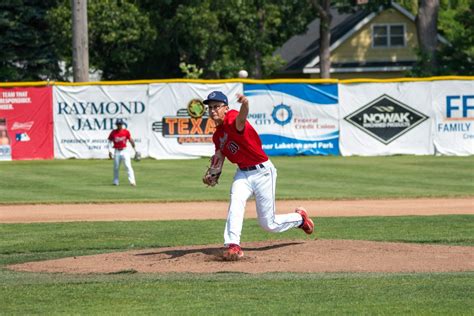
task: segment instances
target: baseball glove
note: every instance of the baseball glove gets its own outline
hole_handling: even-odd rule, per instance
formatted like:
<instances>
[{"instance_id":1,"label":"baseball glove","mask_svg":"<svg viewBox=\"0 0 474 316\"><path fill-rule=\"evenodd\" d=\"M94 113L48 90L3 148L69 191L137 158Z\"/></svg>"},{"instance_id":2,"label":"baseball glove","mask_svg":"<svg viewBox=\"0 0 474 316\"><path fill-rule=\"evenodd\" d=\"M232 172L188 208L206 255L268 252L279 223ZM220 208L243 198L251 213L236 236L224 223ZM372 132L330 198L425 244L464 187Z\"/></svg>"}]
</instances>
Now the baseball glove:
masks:
<instances>
[{"instance_id":1,"label":"baseball glove","mask_svg":"<svg viewBox=\"0 0 474 316\"><path fill-rule=\"evenodd\" d=\"M222 168L224 160L224 159L223 155L218 152L216 154L211 157L210 163L211 163L202 179L203 183L209 186L213 187L218 184L218 181L222 172Z\"/></svg>"},{"instance_id":2,"label":"baseball glove","mask_svg":"<svg viewBox=\"0 0 474 316\"><path fill-rule=\"evenodd\" d=\"M135 152L134 161L138 162L141 161L141 153L137 151Z\"/></svg>"},{"instance_id":3,"label":"baseball glove","mask_svg":"<svg viewBox=\"0 0 474 316\"><path fill-rule=\"evenodd\" d=\"M221 174L218 169L210 168L209 167L203 178L203 183L207 185L212 187L218 184L218 181Z\"/></svg>"}]
</instances>

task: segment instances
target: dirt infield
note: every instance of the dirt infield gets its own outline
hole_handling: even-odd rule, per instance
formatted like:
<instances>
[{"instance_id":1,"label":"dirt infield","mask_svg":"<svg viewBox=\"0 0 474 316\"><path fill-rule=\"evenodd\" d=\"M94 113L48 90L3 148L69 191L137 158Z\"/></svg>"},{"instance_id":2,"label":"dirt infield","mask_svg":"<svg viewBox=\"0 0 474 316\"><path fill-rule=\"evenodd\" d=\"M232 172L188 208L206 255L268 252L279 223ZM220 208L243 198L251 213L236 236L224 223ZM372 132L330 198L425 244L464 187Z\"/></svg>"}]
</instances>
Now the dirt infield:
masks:
<instances>
[{"instance_id":1,"label":"dirt infield","mask_svg":"<svg viewBox=\"0 0 474 316\"><path fill-rule=\"evenodd\" d=\"M0 205L0 223L54 222L81 221L126 221L149 220L175 220L198 219L226 219L228 202L184 202L182 203L144 203L122 204L70 204L48 205ZM277 201L277 213L283 213L292 212L296 206L302 206L306 208L311 216L317 217L342 216L384 216L417 215L466 214L474 214L474 198L444 199L431 199L423 198L421 199L354 200L332 201L325 200L313 201L293 201L289 200ZM256 218L256 213L254 200L247 203L246 218Z\"/></svg>"},{"instance_id":2,"label":"dirt infield","mask_svg":"<svg viewBox=\"0 0 474 316\"><path fill-rule=\"evenodd\" d=\"M153 273L187 272L198 273L231 272L257 273L272 272L381 272L385 273L406 272L441 272L474 271L474 247L409 244L350 240L305 240L296 241L275 241L244 243L245 258L237 262L226 262L222 260L222 245L191 246L140 250L89 256L83 256L13 265L8 268L20 271L64 273L121 273L130 272ZM0 206L0 223L86 221L206 219L226 219L227 202L204 202L198 203L109 204L39 205L26 205ZM457 199L362 200L350 201L277 201L278 212L287 212L299 205L306 207L312 217L333 216L385 216L410 215L474 214L474 198ZM246 218L256 217L254 202L250 201L247 208Z\"/></svg>"}]
</instances>

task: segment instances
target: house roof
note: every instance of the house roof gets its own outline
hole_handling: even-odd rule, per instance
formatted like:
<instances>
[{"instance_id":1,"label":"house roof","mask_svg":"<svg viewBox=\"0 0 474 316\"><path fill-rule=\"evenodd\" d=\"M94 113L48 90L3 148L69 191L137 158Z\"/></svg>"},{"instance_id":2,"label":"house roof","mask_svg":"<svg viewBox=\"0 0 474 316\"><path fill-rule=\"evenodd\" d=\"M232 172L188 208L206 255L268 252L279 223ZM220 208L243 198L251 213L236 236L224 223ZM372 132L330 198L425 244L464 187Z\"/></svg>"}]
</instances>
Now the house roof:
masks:
<instances>
[{"instance_id":1,"label":"house roof","mask_svg":"<svg viewBox=\"0 0 474 316\"><path fill-rule=\"evenodd\" d=\"M276 53L280 54L288 63L284 68L282 72L289 73L302 73L302 69L316 57L314 56L319 56L320 47L319 43L320 33L319 35L320 20L318 17L308 25L308 31L303 35L298 35L293 37L282 46ZM354 13L338 13L336 9L331 9L332 18L331 25L331 44L333 44L357 25L361 21L371 13L362 9Z\"/></svg>"},{"instance_id":2,"label":"house roof","mask_svg":"<svg viewBox=\"0 0 474 316\"><path fill-rule=\"evenodd\" d=\"M297 74L319 72L319 57L320 49L319 40L320 36L319 31L320 20L316 17L308 26L306 34L293 36L279 49L275 53L280 54L287 64L279 73L293 74ZM330 50L332 51L358 30L367 24L382 11L382 7L378 12L372 12L364 9L360 9L351 13L339 13L334 7L331 11L332 16ZM353 63L347 64L333 65L333 68L339 68L340 70L358 68L357 69L371 67L375 69L379 69L384 66L393 66L398 69L401 65L396 65L392 62L386 62L385 64L371 65L374 63L359 63L356 67ZM398 4L392 1L391 6L415 23L415 16ZM448 44L448 40L438 34L438 40L444 44ZM402 67L411 67L407 64Z\"/></svg>"}]
</instances>

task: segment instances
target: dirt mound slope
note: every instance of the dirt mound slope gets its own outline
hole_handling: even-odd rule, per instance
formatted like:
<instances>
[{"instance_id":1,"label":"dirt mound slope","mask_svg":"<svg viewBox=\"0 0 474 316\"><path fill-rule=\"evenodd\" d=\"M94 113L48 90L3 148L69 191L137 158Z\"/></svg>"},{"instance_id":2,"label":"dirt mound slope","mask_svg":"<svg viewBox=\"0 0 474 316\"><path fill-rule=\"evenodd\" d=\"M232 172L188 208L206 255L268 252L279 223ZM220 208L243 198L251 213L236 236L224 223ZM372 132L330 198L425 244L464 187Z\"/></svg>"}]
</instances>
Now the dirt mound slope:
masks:
<instances>
[{"instance_id":1,"label":"dirt mound slope","mask_svg":"<svg viewBox=\"0 0 474 316\"><path fill-rule=\"evenodd\" d=\"M245 243L242 244L245 255L243 259L236 262L227 262L222 259L223 248L219 245L214 245L161 248L86 256L73 257L47 261L32 262L8 266L12 270L38 272L69 273L74 274L135 272L144 273L182 273L186 272L199 273L233 272L252 273L279 272L377 272L386 273L409 272L443 272L474 271L474 247L431 245L350 240L304 240L288 241L272 241Z\"/></svg>"}]
</instances>

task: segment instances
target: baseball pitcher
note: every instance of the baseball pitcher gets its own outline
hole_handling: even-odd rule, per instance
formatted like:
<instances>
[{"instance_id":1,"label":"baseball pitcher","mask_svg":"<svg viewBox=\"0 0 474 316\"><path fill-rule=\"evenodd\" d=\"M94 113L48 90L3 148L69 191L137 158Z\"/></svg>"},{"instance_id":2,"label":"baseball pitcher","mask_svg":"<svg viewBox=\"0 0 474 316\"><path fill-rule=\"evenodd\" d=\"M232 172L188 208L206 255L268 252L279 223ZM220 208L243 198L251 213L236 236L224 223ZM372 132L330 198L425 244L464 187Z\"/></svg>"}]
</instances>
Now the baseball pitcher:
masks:
<instances>
[{"instance_id":1,"label":"baseball pitcher","mask_svg":"<svg viewBox=\"0 0 474 316\"><path fill-rule=\"evenodd\" d=\"M313 234L314 224L304 208L299 207L292 213L276 215L275 194L277 170L262 149L261 140L257 133L247 120L249 109L249 100L243 95L237 95L241 111L229 110L227 96L218 90L210 93L204 102L208 107L210 117L215 123L216 129L213 135L213 141L215 145L215 153L211 159L211 164L203 178L203 182L210 186L216 185L220 176L223 164L225 158L238 165L231 188L230 201L227 220L224 232L224 244L226 248L223 255L225 260L239 260L244 254L240 246L240 241L246 202L253 194L255 197L258 220L261 227L270 232L282 232L295 227L300 228L307 234Z\"/></svg>"},{"instance_id":2,"label":"baseball pitcher","mask_svg":"<svg viewBox=\"0 0 474 316\"><path fill-rule=\"evenodd\" d=\"M123 161L125 168L127 172L130 185L136 186L136 182L134 172L131 163L131 158L130 153L127 147L127 141L129 141L135 152L135 157L139 156L139 154L135 148L135 143L131 136L130 132L125 128L123 127L124 123L120 118L116 122L116 129L112 130L108 138L109 142L109 158L114 160L114 175L113 184L117 186L119 185L119 168L122 161Z\"/></svg>"}]
</instances>

